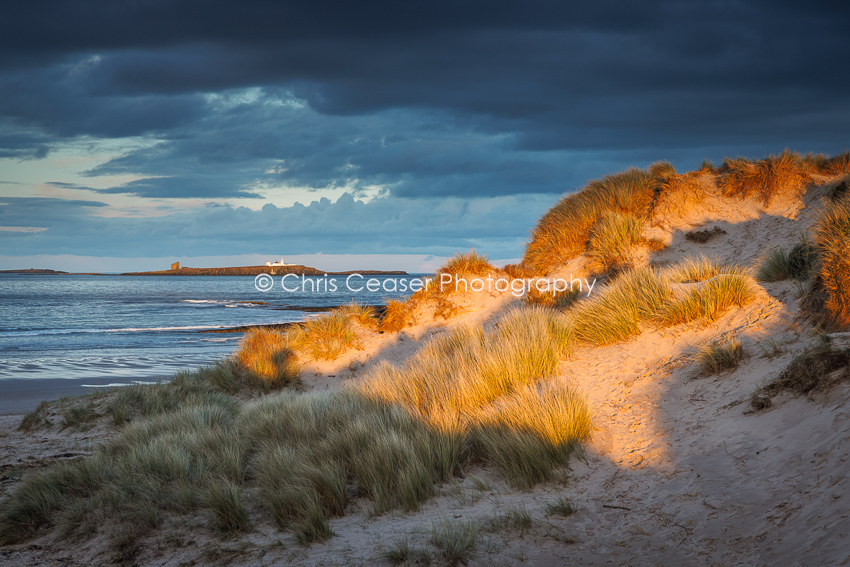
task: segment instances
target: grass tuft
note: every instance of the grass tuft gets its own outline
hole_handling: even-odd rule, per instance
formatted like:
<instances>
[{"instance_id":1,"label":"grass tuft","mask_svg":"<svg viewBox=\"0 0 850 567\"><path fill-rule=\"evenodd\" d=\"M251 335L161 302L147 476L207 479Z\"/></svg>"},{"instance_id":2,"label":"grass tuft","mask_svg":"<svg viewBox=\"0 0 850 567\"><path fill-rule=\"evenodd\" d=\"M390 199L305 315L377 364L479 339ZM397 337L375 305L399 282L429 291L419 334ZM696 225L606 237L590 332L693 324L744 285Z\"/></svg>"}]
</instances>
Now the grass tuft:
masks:
<instances>
[{"instance_id":1,"label":"grass tuft","mask_svg":"<svg viewBox=\"0 0 850 567\"><path fill-rule=\"evenodd\" d=\"M746 353L739 338L732 338L710 341L699 347L694 357L698 370L698 374L704 376L718 374L727 370L732 370L738 367L741 361L745 358Z\"/></svg>"},{"instance_id":2,"label":"grass tuft","mask_svg":"<svg viewBox=\"0 0 850 567\"><path fill-rule=\"evenodd\" d=\"M818 343L806 349L792 360L786 368L772 381L755 392L751 399L752 409L759 410L770 407L774 396L784 391L788 391L799 394L804 394L816 389L824 389L841 380L850 380L850 349L834 349L827 339Z\"/></svg>"},{"instance_id":3,"label":"grass tuft","mask_svg":"<svg viewBox=\"0 0 850 567\"><path fill-rule=\"evenodd\" d=\"M450 565L466 564L474 555L479 536L479 524L474 521L451 522L447 520L443 520L433 528L432 542L439 551L440 557Z\"/></svg>"},{"instance_id":4,"label":"grass tuft","mask_svg":"<svg viewBox=\"0 0 850 567\"><path fill-rule=\"evenodd\" d=\"M810 169L796 153L786 150L779 154L756 161L740 158L724 160L723 172L717 183L725 197L735 197L743 199L756 198L767 206L774 197L790 191L800 193L811 180Z\"/></svg>"},{"instance_id":5,"label":"grass tuft","mask_svg":"<svg viewBox=\"0 0 850 567\"><path fill-rule=\"evenodd\" d=\"M640 268L622 276L602 292L577 304L571 311L574 332L577 339L598 346L618 342L640 333L640 323L649 320L670 299L671 293L670 286L663 277L650 268Z\"/></svg>"},{"instance_id":6,"label":"grass tuft","mask_svg":"<svg viewBox=\"0 0 850 567\"><path fill-rule=\"evenodd\" d=\"M534 521L528 511L523 507L508 507L508 508L485 521L482 526L483 530L489 532L517 532L521 538L534 526Z\"/></svg>"},{"instance_id":7,"label":"grass tuft","mask_svg":"<svg viewBox=\"0 0 850 567\"><path fill-rule=\"evenodd\" d=\"M379 319L375 307L364 305L357 303L352 303L347 305L343 306L338 309L339 312L349 317L364 329L369 330L377 330L379 325Z\"/></svg>"},{"instance_id":8,"label":"grass tuft","mask_svg":"<svg viewBox=\"0 0 850 567\"><path fill-rule=\"evenodd\" d=\"M413 320L411 306L409 303L395 300L388 300L385 311L380 323L379 330L385 332L397 332L409 325Z\"/></svg>"},{"instance_id":9,"label":"grass tuft","mask_svg":"<svg viewBox=\"0 0 850 567\"><path fill-rule=\"evenodd\" d=\"M532 237L526 249L522 264L535 273L544 274L585 251L590 233L602 215L607 212L617 212L631 215L641 220L648 217L660 185L659 179L649 173L634 168L623 172L592 181L581 191L563 198L542 217L532 232Z\"/></svg>"},{"instance_id":10,"label":"grass tuft","mask_svg":"<svg viewBox=\"0 0 850 567\"><path fill-rule=\"evenodd\" d=\"M357 343L357 334L352 324L352 320L346 313L339 311L330 312L307 320L299 327L288 330L286 337L287 342L297 351L308 355L315 360L334 360L347 350L354 347Z\"/></svg>"},{"instance_id":11,"label":"grass tuft","mask_svg":"<svg viewBox=\"0 0 850 567\"><path fill-rule=\"evenodd\" d=\"M726 263L715 257L707 257L701 256L688 256L678 263L664 271L664 275L669 282L674 283L693 283L702 282L718 275L740 275L744 276L748 275L748 271L740 267Z\"/></svg>"},{"instance_id":12,"label":"grass tuft","mask_svg":"<svg viewBox=\"0 0 850 567\"><path fill-rule=\"evenodd\" d=\"M474 249L470 249L467 253L461 254L456 254L443 265L436 273L476 275L478 276L487 275L498 270L488 261L487 257L477 253Z\"/></svg>"},{"instance_id":13,"label":"grass tuft","mask_svg":"<svg viewBox=\"0 0 850 567\"><path fill-rule=\"evenodd\" d=\"M599 219L589 233L586 254L591 263L591 268L601 273L605 273L612 269L622 270L631 266L634 247L647 243L642 235L644 222L633 215L613 211L609 211L600 215Z\"/></svg>"},{"instance_id":14,"label":"grass tuft","mask_svg":"<svg viewBox=\"0 0 850 567\"><path fill-rule=\"evenodd\" d=\"M273 331L261 329L255 329L245 334L234 358L240 366L246 370L252 377L256 378L255 383L263 385L269 389L276 389L297 383L299 379L299 370L289 343L283 335ZM217 382L225 390L235 390L235 384L231 386L231 380L235 379L235 373L232 368L222 365L209 368L206 372L213 382Z\"/></svg>"},{"instance_id":15,"label":"grass tuft","mask_svg":"<svg viewBox=\"0 0 850 567\"><path fill-rule=\"evenodd\" d=\"M771 250L759 266L757 271L756 280L762 282L775 282L791 279L802 281L810 277L817 261L817 253L812 243L806 240L802 240L788 251L778 248Z\"/></svg>"},{"instance_id":16,"label":"grass tuft","mask_svg":"<svg viewBox=\"0 0 850 567\"><path fill-rule=\"evenodd\" d=\"M217 480L213 480L208 484L204 498L204 504L210 511L214 517L216 528L225 533L233 533L247 531L250 526L246 509L242 501L238 488L230 482Z\"/></svg>"},{"instance_id":17,"label":"grass tuft","mask_svg":"<svg viewBox=\"0 0 850 567\"><path fill-rule=\"evenodd\" d=\"M554 501L546 504L547 514L567 517L575 513L576 509L568 498L561 496Z\"/></svg>"},{"instance_id":18,"label":"grass tuft","mask_svg":"<svg viewBox=\"0 0 850 567\"><path fill-rule=\"evenodd\" d=\"M830 328L843 328L850 327L850 252L850 198L845 197L835 201L825 201L812 229L815 249L819 259L811 294L820 294L822 298L820 302L804 301L804 306L817 321Z\"/></svg>"},{"instance_id":19,"label":"grass tuft","mask_svg":"<svg viewBox=\"0 0 850 567\"><path fill-rule=\"evenodd\" d=\"M18 430L27 432L47 426L51 424L47 416L51 405L49 401L42 401L37 407L36 409L26 414L19 425Z\"/></svg>"},{"instance_id":20,"label":"grass tuft","mask_svg":"<svg viewBox=\"0 0 850 567\"><path fill-rule=\"evenodd\" d=\"M755 292L751 284L751 277L741 274L720 274L700 284L682 297L676 299L665 306L658 315L658 319L664 326L676 325L700 319L714 320L733 306L742 307L750 303L755 297Z\"/></svg>"}]
</instances>

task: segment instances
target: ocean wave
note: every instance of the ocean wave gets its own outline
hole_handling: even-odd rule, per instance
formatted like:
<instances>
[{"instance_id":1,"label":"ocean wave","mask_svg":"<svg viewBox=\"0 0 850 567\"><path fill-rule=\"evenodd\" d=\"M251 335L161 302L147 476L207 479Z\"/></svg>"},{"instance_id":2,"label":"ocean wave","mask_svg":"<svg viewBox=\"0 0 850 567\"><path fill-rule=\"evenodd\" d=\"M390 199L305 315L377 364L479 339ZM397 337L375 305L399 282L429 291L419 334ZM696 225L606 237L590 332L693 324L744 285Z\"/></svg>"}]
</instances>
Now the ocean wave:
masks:
<instances>
[{"instance_id":1,"label":"ocean wave","mask_svg":"<svg viewBox=\"0 0 850 567\"><path fill-rule=\"evenodd\" d=\"M6 330L0 331L0 336L9 337L35 336L52 335L104 333L139 332L152 332L211 329L223 328L225 326L219 325L196 325L194 326L147 327L139 327L112 329L48 329L28 330L24 331L20 330Z\"/></svg>"},{"instance_id":2,"label":"ocean wave","mask_svg":"<svg viewBox=\"0 0 850 567\"><path fill-rule=\"evenodd\" d=\"M80 386L87 388L104 388L123 387L135 385L155 385L159 382L143 381L133 381L126 383L121 383L99 384L83 384Z\"/></svg>"}]
</instances>

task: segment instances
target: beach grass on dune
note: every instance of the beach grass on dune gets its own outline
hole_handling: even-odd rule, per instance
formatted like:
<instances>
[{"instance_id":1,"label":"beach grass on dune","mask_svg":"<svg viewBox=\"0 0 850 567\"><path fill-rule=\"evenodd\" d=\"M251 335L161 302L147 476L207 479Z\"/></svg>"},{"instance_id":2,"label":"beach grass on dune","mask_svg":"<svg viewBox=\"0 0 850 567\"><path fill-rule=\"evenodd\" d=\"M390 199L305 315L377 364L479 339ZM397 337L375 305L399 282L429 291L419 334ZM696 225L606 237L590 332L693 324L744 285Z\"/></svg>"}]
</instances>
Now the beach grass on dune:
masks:
<instances>
[{"instance_id":1,"label":"beach grass on dune","mask_svg":"<svg viewBox=\"0 0 850 567\"><path fill-rule=\"evenodd\" d=\"M808 301L804 301L804 306L817 322L827 327L841 329L850 327L850 252L850 195L845 195L837 200L823 202L823 208L816 219L812 229L815 252L817 256L817 267L814 271L815 275L809 295Z\"/></svg>"},{"instance_id":2,"label":"beach grass on dune","mask_svg":"<svg viewBox=\"0 0 850 567\"><path fill-rule=\"evenodd\" d=\"M606 212L617 212L644 219L649 215L660 181L649 173L634 168L623 172L592 181L580 192L566 196L542 217L533 231L523 259L523 265L538 274L545 274L552 268L585 251L589 234L601 215Z\"/></svg>"},{"instance_id":3,"label":"beach grass on dune","mask_svg":"<svg viewBox=\"0 0 850 567\"><path fill-rule=\"evenodd\" d=\"M773 248L758 266L756 277L757 281L764 282L775 282L790 279L801 281L808 280L817 262L817 252L813 243L806 239L802 239L787 251L781 248Z\"/></svg>"},{"instance_id":4,"label":"beach grass on dune","mask_svg":"<svg viewBox=\"0 0 850 567\"><path fill-rule=\"evenodd\" d=\"M746 355L742 342L736 337L723 339L708 341L699 347L694 356L694 360L697 366L698 375L706 376L737 368Z\"/></svg>"},{"instance_id":5,"label":"beach grass on dune","mask_svg":"<svg viewBox=\"0 0 850 567\"><path fill-rule=\"evenodd\" d=\"M612 268L623 265L628 265L633 249L637 246L645 243L642 233L644 221L631 214L612 211L608 211L600 215L599 219L588 234L587 256L596 271L604 273Z\"/></svg>"},{"instance_id":6,"label":"beach grass on dune","mask_svg":"<svg viewBox=\"0 0 850 567\"><path fill-rule=\"evenodd\" d=\"M691 283L702 282L721 274L749 276L749 271L741 267L721 261L719 258L703 256L687 256L681 261L665 270L662 274L672 283Z\"/></svg>"},{"instance_id":7,"label":"beach grass on dune","mask_svg":"<svg viewBox=\"0 0 850 567\"><path fill-rule=\"evenodd\" d=\"M675 299L666 305L659 313L657 317L659 322L665 326L682 324L700 319L712 321L732 307L743 307L750 303L755 297L755 292L751 284L751 277L741 274L720 274L702 283L694 284L694 288L681 297Z\"/></svg>"},{"instance_id":8,"label":"beach grass on dune","mask_svg":"<svg viewBox=\"0 0 850 567\"><path fill-rule=\"evenodd\" d=\"M786 150L781 153L755 161L743 158L725 159L718 185L725 197L755 198L768 205L774 197L787 191L800 192L811 180L812 168L796 153Z\"/></svg>"},{"instance_id":9,"label":"beach grass on dune","mask_svg":"<svg viewBox=\"0 0 850 567\"><path fill-rule=\"evenodd\" d=\"M566 353L562 314L541 307L513 311L489 331L480 326L463 328L432 342L399 368L386 366L361 383L333 391L302 394L286 391L246 403L224 393L219 383L202 378L206 373L184 373L170 383L127 391L119 405L134 418L92 456L31 475L5 500L0 517L0 542L5 544L28 539L47 525L82 538L105 532L119 556L129 561L139 548L139 540L170 516L201 513L213 532L227 534L247 531L266 514L305 545L333 536L329 520L344 513L352 492L369 500L375 515L392 509L415 510L435 492L434 484L446 481L471 462L492 463L514 487L529 487L550 477L552 469L565 465L571 452L591 432L586 402L563 384L539 380L553 376L559 357ZM98 518L83 529L72 528L86 518Z\"/></svg>"},{"instance_id":10,"label":"beach grass on dune","mask_svg":"<svg viewBox=\"0 0 850 567\"><path fill-rule=\"evenodd\" d=\"M572 321L572 326L576 339L597 346L615 343L638 334L642 322L650 320L670 298L672 293L668 282L655 270L648 268L641 268L625 274L619 278L605 290L590 298L577 304L569 313Z\"/></svg>"}]
</instances>

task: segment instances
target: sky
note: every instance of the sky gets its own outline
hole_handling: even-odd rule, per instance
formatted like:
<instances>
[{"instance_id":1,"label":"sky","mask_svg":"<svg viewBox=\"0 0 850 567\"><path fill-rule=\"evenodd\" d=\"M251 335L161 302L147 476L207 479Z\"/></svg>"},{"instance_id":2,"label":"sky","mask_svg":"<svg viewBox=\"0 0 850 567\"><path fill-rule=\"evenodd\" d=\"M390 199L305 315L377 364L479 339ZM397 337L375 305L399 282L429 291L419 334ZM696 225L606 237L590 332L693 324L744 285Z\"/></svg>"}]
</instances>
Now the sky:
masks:
<instances>
[{"instance_id":1,"label":"sky","mask_svg":"<svg viewBox=\"0 0 850 567\"><path fill-rule=\"evenodd\" d=\"M282 257L326 269L393 268L427 272L447 256L473 248L498 262L520 258L535 222L562 196L603 175L665 159L684 171L733 155L760 157L786 149L835 155L850 148L850 78L843 68L850 53L850 9L845 2L622 2L389 1L34 0L6 6L0 25L0 269L49 268L80 272L167 268L172 260L195 266L250 265Z\"/></svg>"}]
</instances>

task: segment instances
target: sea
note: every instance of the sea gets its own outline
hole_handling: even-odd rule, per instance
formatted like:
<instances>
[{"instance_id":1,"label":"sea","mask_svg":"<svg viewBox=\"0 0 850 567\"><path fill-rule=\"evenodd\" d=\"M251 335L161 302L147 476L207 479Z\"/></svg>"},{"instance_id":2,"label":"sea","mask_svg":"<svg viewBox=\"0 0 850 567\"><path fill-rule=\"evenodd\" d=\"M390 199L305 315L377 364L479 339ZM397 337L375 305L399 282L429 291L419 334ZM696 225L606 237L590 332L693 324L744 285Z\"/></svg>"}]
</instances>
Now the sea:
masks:
<instances>
[{"instance_id":1,"label":"sea","mask_svg":"<svg viewBox=\"0 0 850 567\"><path fill-rule=\"evenodd\" d=\"M0 396L13 394L22 381L48 381L55 385L59 379L80 387L109 387L167 379L178 372L217 361L235 352L244 333L216 333L202 332L251 325L260 325L302 321L321 314L309 310L356 302L366 305L382 305L389 299L406 298L421 280L421 275L400 276L372 275L336 276L255 278L250 276L157 276L0 274Z\"/></svg>"}]
</instances>

